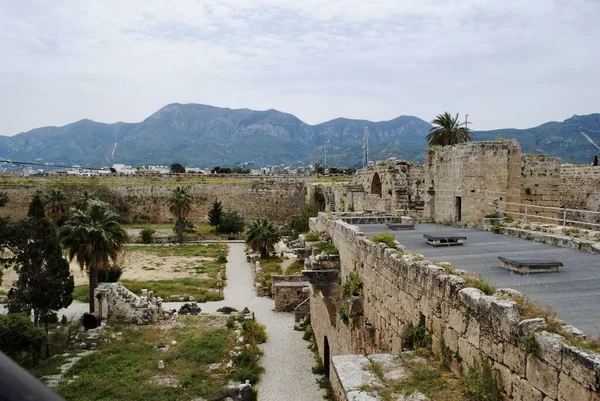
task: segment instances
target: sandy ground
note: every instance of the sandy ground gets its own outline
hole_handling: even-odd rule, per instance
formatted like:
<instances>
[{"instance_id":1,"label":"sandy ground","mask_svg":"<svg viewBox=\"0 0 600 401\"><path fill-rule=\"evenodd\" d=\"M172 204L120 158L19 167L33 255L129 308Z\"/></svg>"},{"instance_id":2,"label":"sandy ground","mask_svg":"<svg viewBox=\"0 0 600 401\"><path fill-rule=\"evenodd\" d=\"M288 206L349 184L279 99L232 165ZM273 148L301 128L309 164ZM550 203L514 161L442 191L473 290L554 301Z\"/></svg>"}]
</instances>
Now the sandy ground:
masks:
<instances>
[{"instance_id":1,"label":"sandy ground","mask_svg":"<svg viewBox=\"0 0 600 401\"><path fill-rule=\"evenodd\" d=\"M125 269L121 279L141 281L168 279L175 279L189 277L194 277L199 278L203 276L195 273L194 268L206 260L211 260L211 258L201 257L159 256L152 253L137 250L132 252L126 252L123 258L123 265ZM75 285L86 284L88 281L87 273L81 270L77 263L74 261L70 263L71 273L75 281ZM18 277L13 268L5 269L0 290L7 293L13 283Z\"/></svg>"}]
</instances>

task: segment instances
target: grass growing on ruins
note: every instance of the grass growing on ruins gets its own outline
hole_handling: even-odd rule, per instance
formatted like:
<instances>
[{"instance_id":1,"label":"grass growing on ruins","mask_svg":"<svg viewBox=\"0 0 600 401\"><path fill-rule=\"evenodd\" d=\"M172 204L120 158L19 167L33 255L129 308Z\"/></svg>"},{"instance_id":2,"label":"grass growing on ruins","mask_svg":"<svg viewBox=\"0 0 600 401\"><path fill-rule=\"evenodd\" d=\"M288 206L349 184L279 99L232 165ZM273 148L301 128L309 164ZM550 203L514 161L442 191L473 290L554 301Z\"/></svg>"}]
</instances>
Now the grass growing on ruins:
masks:
<instances>
[{"instance_id":1,"label":"grass growing on ruins","mask_svg":"<svg viewBox=\"0 0 600 401\"><path fill-rule=\"evenodd\" d=\"M290 275L297 275L301 274L302 270L304 270L304 265L301 261L297 260L296 260L288 266L285 272L285 274Z\"/></svg>"},{"instance_id":2,"label":"grass growing on ruins","mask_svg":"<svg viewBox=\"0 0 600 401\"><path fill-rule=\"evenodd\" d=\"M318 243L314 245L314 247L319 253L323 253L329 255L335 255L339 254L339 251L334 244L328 241L319 241Z\"/></svg>"},{"instance_id":3,"label":"grass growing on ruins","mask_svg":"<svg viewBox=\"0 0 600 401\"><path fill-rule=\"evenodd\" d=\"M188 300L191 295L196 302L215 301L219 300L219 294L217 290L217 279L193 278L184 278L168 280L138 281L126 280L119 280L129 290L139 295L142 289L148 289L154 291L155 297L161 297L167 301L179 301L181 296ZM75 287L73 294L73 299L85 303L89 302L88 285L79 285Z\"/></svg>"},{"instance_id":4,"label":"grass growing on ruins","mask_svg":"<svg viewBox=\"0 0 600 401\"><path fill-rule=\"evenodd\" d=\"M209 244L191 244L175 245L167 247L162 245L129 245L125 248L127 252L134 252L138 251L152 253L158 256L204 257L210 257L215 258L222 254L227 255L228 249L227 244L211 243Z\"/></svg>"},{"instance_id":5,"label":"grass growing on ruins","mask_svg":"<svg viewBox=\"0 0 600 401\"><path fill-rule=\"evenodd\" d=\"M67 380L56 389L66 400L122 400L126 401L149 400L187 400L202 397L210 399L220 399L230 376L224 365L235 342L234 332L225 328L225 319L216 317L205 318L191 317L179 319L184 324L164 327L116 325L110 329L114 332L119 331L124 333L107 344L101 346L97 352L80 360L67 375ZM170 348L166 351L157 350L156 344L168 344ZM164 360L165 370L156 369L158 360ZM208 365L220 363L219 367L211 371ZM170 345L173 340L177 341L177 346Z\"/></svg>"},{"instance_id":6,"label":"grass growing on ruins","mask_svg":"<svg viewBox=\"0 0 600 401\"><path fill-rule=\"evenodd\" d=\"M308 242L312 242L319 241L321 237L322 233L316 232L311 231L311 232L304 233L302 234L305 241Z\"/></svg>"},{"instance_id":7,"label":"grass growing on ruins","mask_svg":"<svg viewBox=\"0 0 600 401\"><path fill-rule=\"evenodd\" d=\"M466 286L476 288L483 292L484 294L489 295L493 295L496 291L496 287L491 284L487 282L480 276L473 276L467 275L469 276L463 276L466 282Z\"/></svg>"},{"instance_id":8,"label":"grass growing on ruins","mask_svg":"<svg viewBox=\"0 0 600 401\"><path fill-rule=\"evenodd\" d=\"M376 243L383 243L389 247L391 248L395 248L395 237L392 233L383 232L369 238L371 240Z\"/></svg>"}]
</instances>

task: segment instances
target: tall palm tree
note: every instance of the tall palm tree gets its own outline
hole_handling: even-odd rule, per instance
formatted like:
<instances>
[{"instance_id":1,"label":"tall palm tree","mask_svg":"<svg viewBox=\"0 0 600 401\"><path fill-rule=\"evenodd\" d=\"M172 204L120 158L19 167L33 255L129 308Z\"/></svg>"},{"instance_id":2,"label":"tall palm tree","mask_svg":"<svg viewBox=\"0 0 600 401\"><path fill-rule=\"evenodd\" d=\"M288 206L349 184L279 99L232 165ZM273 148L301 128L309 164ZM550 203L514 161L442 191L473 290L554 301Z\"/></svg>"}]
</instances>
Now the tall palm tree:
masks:
<instances>
[{"instance_id":1,"label":"tall palm tree","mask_svg":"<svg viewBox=\"0 0 600 401\"><path fill-rule=\"evenodd\" d=\"M280 235L278 231L271 222L264 218L259 218L250 224L247 231L246 244L256 251L260 251L261 258L266 258L268 255L268 251L274 250L274 245L278 243L280 239Z\"/></svg>"},{"instance_id":2,"label":"tall palm tree","mask_svg":"<svg viewBox=\"0 0 600 401\"><path fill-rule=\"evenodd\" d=\"M61 242L68 251L69 260L75 259L79 264L82 270L87 268L89 275L90 312L94 312L94 291L98 284L98 273L100 269L108 269L112 260L114 264L122 251L123 245L127 240L127 234L117 221L117 215L109 211L105 202L95 201L90 202L87 210L72 209L72 215L60 229Z\"/></svg>"},{"instance_id":3,"label":"tall palm tree","mask_svg":"<svg viewBox=\"0 0 600 401\"><path fill-rule=\"evenodd\" d=\"M44 206L46 214L49 220L51 220L55 228L58 229L60 223L68 216L69 210L69 205L68 200L65 194L62 190L55 188L51 188L48 192L44 197Z\"/></svg>"},{"instance_id":4,"label":"tall palm tree","mask_svg":"<svg viewBox=\"0 0 600 401\"><path fill-rule=\"evenodd\" d=\"M443 112L430 122L436 126L431 128L427 137L429 146L445 146L468 142L472 140L471 130L460 122L458 112L454 118L449 112Z\"/></svg>"},{"instance_id":5,"label":"tall palm tree","mask_svg":"<svg viewBox=\"0 0 600 401\"><path fill-rule=\"evenodd\" d=\"M183 231L185 218L191 211L193 201L193 197L189 193L188 188L180 187L176 187L171 193L168 200L170 206L169 211L176 219L176 226L179 245L183 243Z\"/></svg>"},{"instance_id":6,"label":"tall palm tree","mask_svg":"<svg viewBox=\"0 0 600 401\"><path fill-rule=\"evenodd\" d=\"M92 196L89 191L85 190L79 194L72 203L75 208L82 210L86 210L88 207L90 203L94 198Z\"/></svg>"}]
</instances>

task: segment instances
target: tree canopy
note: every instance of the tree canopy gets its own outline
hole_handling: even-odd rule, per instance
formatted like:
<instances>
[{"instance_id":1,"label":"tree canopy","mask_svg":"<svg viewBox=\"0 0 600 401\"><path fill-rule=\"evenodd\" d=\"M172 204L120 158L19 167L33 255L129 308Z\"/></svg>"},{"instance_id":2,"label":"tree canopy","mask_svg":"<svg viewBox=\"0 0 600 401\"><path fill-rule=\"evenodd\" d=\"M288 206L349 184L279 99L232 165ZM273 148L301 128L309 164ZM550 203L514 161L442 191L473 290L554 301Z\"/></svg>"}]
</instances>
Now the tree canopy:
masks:
<instances>
[{"instance_id":1,"label":"tree canopy","mask_svg":"<svg viewBox=\"0 0 600 401\"><path fill-rule=\"evenodd\" d=\"M170 206L169 211L176 219L175 227L177 232L178 239L178 243L183 243L183 235L185 219L191 211L193 203L194 203L193 198L190 194L188 188L178 186L172 190L168 199L168 202Z\"/></svg>"},{"instance_id":2,"label":"tree canopy","mask_svg":"<svg viewBox=\"0 0 600 401\"><path fill-rule=\"evenodd\" d=\"M212 226L218 226L220 222L223 213L222 204L219 200L215 200L211 209L208 214L209 224Z\"/></svg>"},{"instance_id":3,"label":"tree canopy","mask_svg":"<svg viewBox=\"0 0 600 401\"><path fill-rule=\"evenodd\" d=\"M246 240L246 244L256 251L260 251L261 258L265 258L268 256L268 252L274 250L274 245L278 243L280 239L280 235L278 231L274 226L273 223L264 218L259 218L251 223L248 227Z\"/></svg>"},{"instance_id":4,"label":"tree canopy","mask_svg":"<svg viewBox=\"0 0 600 401\"><path fill-rule=\"evenodd\" d=\"M69 264L63 257L62 250L55 229L52 224L44 215L44 207L39 195L34 195L29 208L28 217L23 223L28 239L19 250L15 259L15 269L19 276L8 293L8 309L10 313L17 313L22 312L30 314L33 309L34 323L37 327L41 321L47 322L50 314L71 304L74 285L73 277L70 275Z\"/></svg>"},{"instance_id":5,"label":"tree canopy","mask_svg":"<svg viewBox=\"0 0 600 401\"><path fill-rule=\"evenodd\" d=\"M111 263L116 264L122 251L123 245L127 240L127 234L117 221L117 216L108 210L107 205L103 202L93 200L86 210L73 209L71 218L60 228L60 237L63 245L68 251L69 259L77 261L82 269L87 269L89 273L90 287L90 312L94 312L94 290L98 284L98 269L108 269Z\"/></svg>"},{"instance_id":6,"label":"tree canopy","mask_svg":"<svg viewBox=\"0 0 600 401\"><path fill-rule=\"evenodd\" d=\"M182 164L178 163L174 163L170 165L170 172L173 173L185 173L186 171L185 167Z\"/></svg>"},{"instance_id":7,"label":"tree canopy","mask_svg":"<svg viewBox=\"0 0 600 401\"><path fill-rule=\"evenodd\" d=\"M57 229L61 224L67 217L69 213L69 205L68 200L64 192L60 189L56 188L51 188L48 192L44 197L44 203L45 207L46 215L52 222Z\"/></svg>"},{"instance_id":8,"label":"tree canopy","mask_svg":"<svg viewBox=\"0 0 600 401\"><path fill-rule=\"evenodd\" d=\"M427 138L429 146L445 146L468 142L472 140L472 135L471 130L467 127L463 126L459 120L459 116L458 112L453 118L449 112L445 112L439 115L433 120L430 122L435 125L430 130Z\"/></svg>"}]
</instances>

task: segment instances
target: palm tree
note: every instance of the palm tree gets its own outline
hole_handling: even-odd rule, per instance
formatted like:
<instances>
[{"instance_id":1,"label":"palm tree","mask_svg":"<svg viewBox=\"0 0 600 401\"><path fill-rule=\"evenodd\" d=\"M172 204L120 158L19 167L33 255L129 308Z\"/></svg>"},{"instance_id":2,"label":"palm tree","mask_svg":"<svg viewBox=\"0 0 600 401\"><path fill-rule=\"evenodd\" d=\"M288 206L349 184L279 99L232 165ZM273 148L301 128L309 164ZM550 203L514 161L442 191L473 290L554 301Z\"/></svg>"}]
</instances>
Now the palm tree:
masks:
<instances>
[{"instance_id":1,"label":"palm tree","mask_svg":"<svg viewBox=\"0 0 600 401\"><path fill-rule=\"evenodd\" d=\"M85 210L87 209L90 203L94 198L92 196L89 191L85 190L79 194L72 203L73 203L73 207L77 208L75 209Z\"/></svg>"},{"instance_id":2,"label":"palm tree","mask_svg":"<svg viewBox=\"0 0 600 401\"><path fill-rule=\"evenodd\" d=\"M280 238L280 235L278 231L271 222L264 218L259 218L250 224L247 231L246 244L256 251L260 251L261 258L266 258L269 254L266 252L273 250L275 244L279 242Z\"/></svg>"},{"instance_id":3,"label":"palm tree","mask_svg":"<svg viewBox=\"0 0 600 401\"><path fill-rule=\"evenodd\" d=\"M63 191L56 188L52 188L44 197L44 206L46 215L52 222L55 228L58 229L60 223L68 216L69 210L69 206L67 198Z\"/></svg>"},{"instance_id":4,"label":"palm tree","mask_svg":"<svg viewBox=\"0 0 600 401\"><path fill-rule=\"evenodd\" d=\"M104 202L94 200L90 202L87 210L72 209L72 215L59 231L62 244L68 251L68 255L71 262L74 258L79 264L82 270L87 269L89 273L89 286L90 312L94 312L94 291L98 284L98 273L100 269L108 269L112 260L114 264L122 251L123 245L127 240L127 234L117 221L117 215L109 211Z\"/></svg>"},{"instance_id":5,"label":"palm tree","mask_svg":"<svg viewBox=\"0 0 600 401\"><path fill-rule=\"evenodd\" d=\"M462 126L459 120L459 114L457 113L455 117L452 117L450 113L446 112L437 116L431 123L435 125L429 132L427 138L429 146L445 146L468 142L472 140L471 130L467 126Z\"/></svg>"},{"instance_id":6,"label":"palm tree","mask_svg":"<svg viewBox=\"0 0 600 401\"><path fill-rule=\"evenodd\" d=\"M189 193L188 189L183 187L176 187L171 193L168 200L170 206L169 211L176 219L176 226L179 245L183 243L183 231L185 218L190 213L193 202L193 198Z\"/></svg>"}]
</instances>

